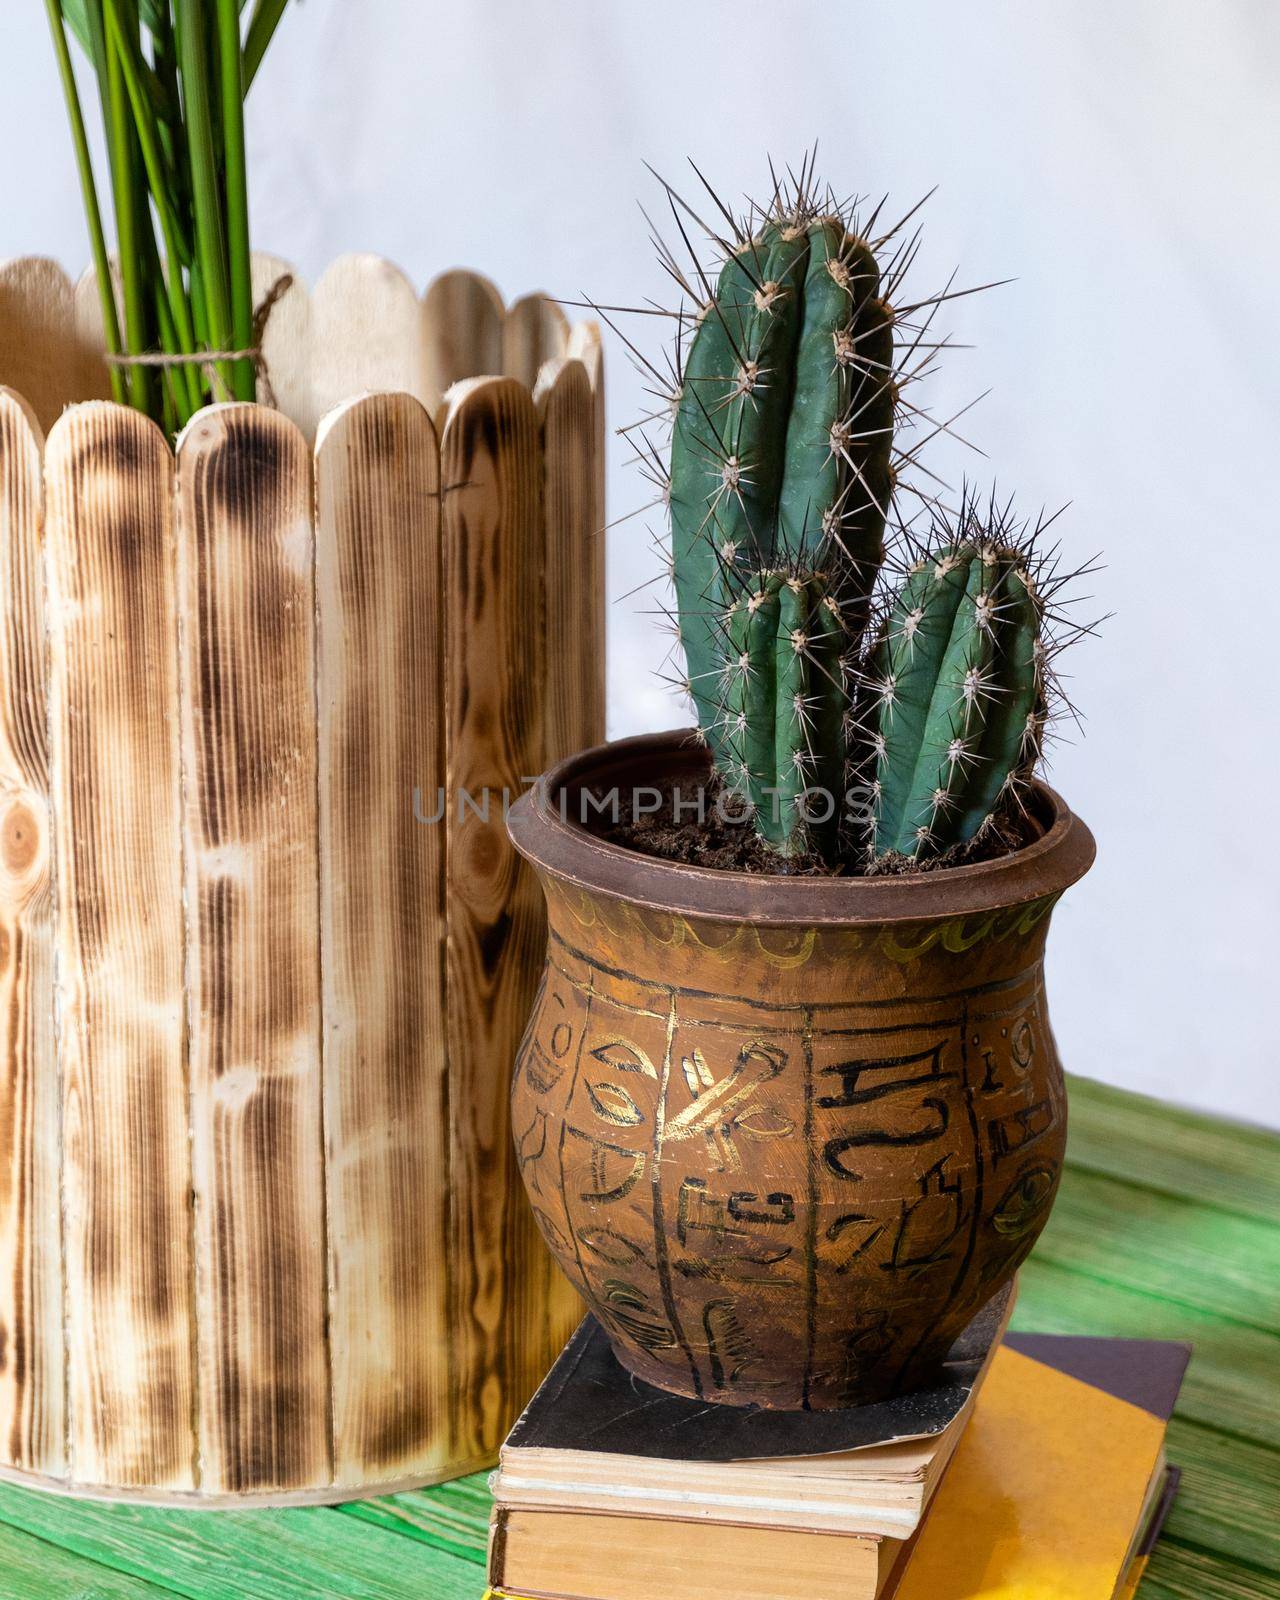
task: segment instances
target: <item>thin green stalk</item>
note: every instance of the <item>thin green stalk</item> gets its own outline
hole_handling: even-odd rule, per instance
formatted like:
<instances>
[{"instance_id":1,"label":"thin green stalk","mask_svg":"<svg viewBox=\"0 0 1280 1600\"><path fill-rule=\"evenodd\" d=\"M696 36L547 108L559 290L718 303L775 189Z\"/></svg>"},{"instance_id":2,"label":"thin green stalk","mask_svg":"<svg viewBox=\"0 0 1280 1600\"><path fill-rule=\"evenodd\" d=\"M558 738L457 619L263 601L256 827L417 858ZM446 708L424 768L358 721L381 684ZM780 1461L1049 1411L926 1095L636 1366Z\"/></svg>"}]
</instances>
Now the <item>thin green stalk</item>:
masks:
<instances>
[{"instance_id":1,"label":"thin green stalk","mask_svg":"<svg viewBox=\"0 0 1280 1600\"><path fill-rule=\"evenodd\" d=\"M117 8L119 0L103 0L109 48L117 54L133 116L134 124L145 167L151 196L170 258L185 265L190 263L192 247L176 212L155 109L142 76L145 66L136 35L126 33Z\"/></svg>"},{"instance_id":2,"label":"thin green stalk","mask_svg":"<svg viewBox=\"0 0 1280 1600\"><path fill-rule=\"evenodd\" d=\"M207 297L204 291L203 277L198 256L192 265L190 279L191 303L198 349L214 349L206 316Z\"/></svg>"},{"instance_id":3,"label":"thin green stalk","mask_svg":"<svg viewBox=\"0 0 1280 1600\"><path fill-rule=\"evenodd\" d=\"M210 349L225 349L231 333L222 211L209 97L207 14L203 0L176 0L180 78L187 120L195 228L194 263L199 263ZM226 363L218 363L217 372L227 394L231 392L231 373Z\"/></svg>"},{"instance_id":4,"label":"thin green stalk","mask_svg":"<svg viewBox=\"0 0 1280 1600\"><path fill-rule=\"evenodd\" d=\"M112 355L121 354L121 337L110 266L83 116L58 0L46 0L46 7L71 128L76 161L98 286L106 349ZM109 368L113 399L121 403L125 400L126 388L122 371L114 365Z\"/></svg>"},{"instance_id":5,"label":"thin green stalk","mask_svg":"<svg viewBox=\"0 0 1280 1600\"><path fill-rule=\"evenodd\" d=\"M249 25L244 47L243 62L243 83L246 96L253 82L286 6L288 0L257 0Z\"/></svg>"},{"instance_id":6,"label":"thin green stalk","mask_svg":"<svg viewBox=\"0 0 1280 1600\"><path fill-rule=\"evenodd\" d=\"M179 88L173 23L165 0L164 8L148 22L152 43L152 65L155 78L168 111L158 119L167 168L170 175L175 209L185 218L191 217L190 181Z\"/></svg>"},{"instance_id":7,"label":"thin green stalk","mask_svg":"<svg viewBox=\"0 0 1280 1600\"><path fill-rule=\"evenodd\" d=\"M192 369L184 366L160 368L161 389L165 415L165 428L171 434L176 433L186 423L195 408L190 403L190 389L187 381ZM179 342L173 321L172 312L157 260L153 275L155 309L161 349L166 354L179 353Z\"/></svg>"},{"instance_id":8,"label":"thin green stalk","mask_svg":"<svg viewBox=\"0 0 1280 1600\"><path fill-rule=\"evenodd\" d=\"M218 69L222 106L222 126L232 341L237 349L249 348L253 341L253 305L248 210L241 51L238 0L215 0L218 44ZM256 395L256 378L252 362L247 359L234 363L233 387L237 400L253 400Z\"/></svg>"},{"instance_id":9,"label":"thin green stalk","mask_svg":"<svg viewBox=\"0 0 1280 1600\"><path fill-rule=\"evenodd\" d=\"M190 242L184 238L168 184L153 106L147 95L139 70L143 66L136 36L131 38L125 33L117 8L117 0L105 0L108 47L118 59L132 108L135 128L150 189L150 197L161 228L167 263L167 279L160 275L158 255L156 260L157 288L167 294L176 341L174 352L192 353L196 349L194 331L183 285L183 266L191 260ZM192 411L200 405L200 384L196 367L181 368L182 382Z\"/></svg>"},{"instance_id":10,"label":"thin green stalk","mask_svg":"<svg viewBox=\"0 0 1280 1600\"><path fill-rule=\"evenodd\" d=\"M118 250L125 314L125 348L129 354L144 353L147 348L146 332L147 294L144 278L135 146L121 70L115 52L107 51L106 73L108 144L115 204ZM150 415L153 386L149 371L141 366L128 369L131 404Z\"/></svg>"}]
</instances>

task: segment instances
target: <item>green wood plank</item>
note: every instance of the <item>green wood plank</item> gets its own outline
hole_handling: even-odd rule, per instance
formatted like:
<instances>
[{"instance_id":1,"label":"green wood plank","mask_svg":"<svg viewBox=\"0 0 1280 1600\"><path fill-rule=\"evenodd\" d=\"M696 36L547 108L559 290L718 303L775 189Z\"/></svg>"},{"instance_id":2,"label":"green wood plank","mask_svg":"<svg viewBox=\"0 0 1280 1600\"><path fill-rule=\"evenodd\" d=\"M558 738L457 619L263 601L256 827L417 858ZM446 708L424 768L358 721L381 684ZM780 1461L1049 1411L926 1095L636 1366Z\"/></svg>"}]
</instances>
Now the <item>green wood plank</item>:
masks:
<instances>
[{"instance_id":1,"label":"green wood plank","mask_svg":"<svg viewBox=\"0 0 1280 1600\"><path fill-rule=\"evenodd\" d=\"M1249 1562L1270 1571L1280 1571L1280 1452L1231 1436L1175 1416L1168 1432L1167 1451L1170 1460L1183 1470L1183 1479L1166 1526L1170 1537L1205 1550Z\"/></svg>"},{"instance_id":2,"label":"green wood plank","mask_svg":"<svg viewBox=\"0 0 1280 1600\"><path fill-rule=\"evenodd\" d=\"M0 1594L7 1600L172 1600L172 1591L82 1559L15 1528L0 1524Z\"/></svg>"},{"instance_id":3,"label":"green wood plank","mask_svg":"<svg viewBox=\"0 0 1280 1600\"><path fill-rule=\"evenodd\" d=\"M1234 1319L1267 1332L1280 1328L1280 1229L1243 1215L1213 1209L1172 1195L1130 1187L1108 1176L1067 1167L1048 1225L1036 1249L1036 1257L1218 1316Z\"/></svg>"},{"instance_id":4,"label":"green wood plank","mask_svg":"<svg viewBox=\"0 0 1280 1600\"><path fill-rule=\"evenodd\" d=\"M0 1521L76 1555L197 1600L425 1600L478 1600L478 1577L474 1564L324 1508L234 1512L176 1511L73 1500L0 1484Z\"/></svg>"},{"instance_id":5,"label":"green wood plank","mask_svg":"<svg viewBox=\"0 0 1280 1600\"><path fill-rule=\"evenodd\" d=\"M1189 1339L1197 1349L1169 1439L1169 1456L1184 1468L1183 1487L1140 1593L1140 1600L1280 1600L1279 1455L1270 1444L1280 1433L1280 1297L1273 1286L1280 1270L1280 1138L1205 1118L1074 1078L1068 1170L1050 1228L1026 1270L1014 1325L1050 1331ZM280 1600L479 1600L489 1504L484 1473L435 1488L322 1510L223 1513L167 1512L62 1500L0 1485L0 1597L16 1600Z\"/></svg>"},{"instance_id":6,"label":"green wood plank","mask_svg":"<svg viewBox=\"0 0 1280 1600\"><path fill-rule=\"evenodd\" d=\"M1021 1274L1019 1298L1012 1323L1015 1328L1048 1332L1189 1340L1196 1348L1178 1406L1179 1414L1268 1445L1280 1435L1280 1400L1276 1379L1280 1338L1115 1284L1102 1282L1034 1254Z\"/></svg>"},{"instance_id":7,"label":"green wood plank","mask_svg":"<svg viewBox=\"0 0 1280 1600\"><path fill-rule=\"evenodd\" d=\"M1157 1544L1136 1600L1280 1600L1280 1580L1275 1575L1253 1570L1221 1556L1176 1545L1172 1539L1163 1539Z\"/></svg>"},{"instance_id":8,"label":"green wood plank","mask_svg":"<svg viewBox=\"0 0 1280 1600\"><path fill-rule=\"evenodd\" d=\"M424 1490L346 1503L335 1510L420 1541L482 1566L486 1563L489 1516L492 1501L487 1488L488 1471Z\"/></svg>"},{"instance_id":9,"label":"green wood plank","mask_svg":"<svg viewBox=\"0 0 1280 1600\"><path fill-rule=\"evenodd\" d=\"M1075 1076L1069 1076L1068 1165L1104 1173L1274 1223L1280 1215L1280 1134L1197 1114Z\"/></svg>"}]
</instances>

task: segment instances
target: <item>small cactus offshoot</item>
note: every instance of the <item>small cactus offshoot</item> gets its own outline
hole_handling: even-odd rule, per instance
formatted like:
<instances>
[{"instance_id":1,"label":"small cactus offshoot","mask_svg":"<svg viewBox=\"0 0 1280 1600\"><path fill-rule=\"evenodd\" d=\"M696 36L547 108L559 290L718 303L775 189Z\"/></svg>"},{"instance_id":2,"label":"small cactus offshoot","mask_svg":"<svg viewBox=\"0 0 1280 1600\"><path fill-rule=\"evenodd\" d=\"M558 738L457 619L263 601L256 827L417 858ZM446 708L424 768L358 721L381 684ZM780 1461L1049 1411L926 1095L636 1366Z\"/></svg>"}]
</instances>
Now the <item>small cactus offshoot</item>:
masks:
<instances>
[{"instance_id":1,"label":"small cactus offshoot","mask_svg":"<svg viewBox=\"0 0 1280 1600\"><path fill-rule=\"evenodd\" d=\"M1001 804L1031 772L1039 758L1045 714L1044 649L1041 634L1043 608L1023 550L997 541L987 529L975 528L972 537L940 546L915 564L893 602L874 653L871 672L869 848L874 856L891 854L922 858L971 840L992 823Z\"/></svg>"},{"instance_id":2,"label":"small cactus offshoot","mask_svg":"<svg viewBox=\"0 0 1280 1600\"><path fill-rule=\"evenodd\" d=\"M903 221L888 229L814 184L811 158L773 187L770 200L736 217L704 182L717 222L711 228L667 185L667 199L690 266L654 234L663 266L682 292L674 354L665 373L627 343L650 379L672 428L668 459L641 426L637 455L669 507L676 630L686 667L677 685L689 695L722 781L749 804L756 833L781 862L816 856L836 870L875 871L885 857L918 863L980 838L1013 805L1040 755L1048 706L1046 623L1051 611L1040 557L994 501L984 513L966 493L953 527L938 496L906 481L920 449L896 438L924 425L925 441L954 422L933 423L905 391L928 372L945 341L930 335L934 312L952 291L909 303L901 287L920 238ZM898 547L914 540L900 506L905 493L932 514L934 545L907 569L897 596L882 599L887 527ZM720 258L714 270L699 262L689 242L690 221L708 234Z\"/></svg>"}]
</instances>

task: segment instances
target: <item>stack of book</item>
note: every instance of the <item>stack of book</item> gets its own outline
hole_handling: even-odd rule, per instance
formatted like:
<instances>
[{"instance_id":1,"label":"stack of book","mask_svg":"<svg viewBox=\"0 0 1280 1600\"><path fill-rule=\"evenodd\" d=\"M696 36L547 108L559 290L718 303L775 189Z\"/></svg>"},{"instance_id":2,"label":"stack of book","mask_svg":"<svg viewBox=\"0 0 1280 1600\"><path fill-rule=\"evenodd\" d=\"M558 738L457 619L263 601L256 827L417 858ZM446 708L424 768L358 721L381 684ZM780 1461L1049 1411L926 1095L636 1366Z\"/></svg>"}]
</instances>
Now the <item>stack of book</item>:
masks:
<instances>
[{"instance_id":1,"label":"stack of book","mask_svg":"<svg viewBox=\"0 0 1280 1600\"><path fill-rule=\"evenodd\" d=\"M1129 1600L1177 1483L1164 1458L1164 1435L1190 1351L1182 1344L1005 1333L1012 1296L969 1330L935 1390L843 1413L787 1414L703 1406L642 1385L616 1364L602 1330L587 1318L504 1445L494 1478L489 1574L493 1600L893 1600Z\"/></svg>"}]
</instances>

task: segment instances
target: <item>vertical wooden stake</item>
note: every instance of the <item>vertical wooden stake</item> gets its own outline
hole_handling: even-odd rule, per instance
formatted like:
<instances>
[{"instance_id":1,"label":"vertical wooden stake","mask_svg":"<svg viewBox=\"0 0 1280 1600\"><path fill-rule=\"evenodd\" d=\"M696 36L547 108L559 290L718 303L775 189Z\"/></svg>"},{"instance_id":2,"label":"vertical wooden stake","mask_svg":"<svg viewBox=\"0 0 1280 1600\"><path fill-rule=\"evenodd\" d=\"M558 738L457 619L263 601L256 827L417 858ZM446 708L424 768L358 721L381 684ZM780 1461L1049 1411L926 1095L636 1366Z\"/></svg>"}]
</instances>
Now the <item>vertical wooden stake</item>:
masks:
<instances>
[{"instance_id":1,"label":"vertical wooden stake","mask_svg":"<svg viewBox=\"0 0 1280 1600\"><path fill-rule=\"evenodd\" d=\"M178 442L179 567L182 614L182 722L186 793L187 917L193 1155L196 1196L203 1486L210 1492L296 1488L330 1481L332 1466L326 1306L326 1225L321 1126L320 981L313 542L309 451L296 427L277 413L247 404L212 407L198 414Z\"/></svg>"},{"instance_id":2,"label":"vertical wooden stake","mask_svg":"<svg viewBox=\"0 0 1280 1600\"><path fill-rule=\"evenodd\" d=\"M0 1223L0 1458L24 1469L56 1476L65 1471L63 1303L59 1155L61 1114L53 1028L53 938L47 735L47 698L42 556L42 438L34 415L21 397L0 388L0 593L7 598L0 624L0 951Z\"/></svg>"},{"instance_id":3,"label":"vertical wooden stake","mask_svg":"<svg viewBox=\"0 0 1280 1600\"><path fill-rule=\"evenodd\" d=\"M398 268L374 254L357 254L340 257L329 266L311 292L311 374L314 409L317 417L365 390L402 390L420 399L425 399L420 301L412 285Z\"/></svg>"},{"instance_id":4,"label":"vertical wooden stake","mask_svg":"<svg viewBox=\"0 0 1280 1600\"><path fill-rule=\"evenodd\" d=\"M63 1090L63 1181L72 1477L87 1483L194 1488L192 1307L183 963L181 808L177 705L177 628L172 531L172 459L165 439L150 420L121 407L97 401L69 410L50 434L46 455L51 766L56 827L59 1056Z\"/></svg>"},{"instance_id":5,"label":"vertical wooden stake","mask_svg":"<svg viewBox=\"0 0 1280 1600\"><path fill-rule=\"evenodd\" d=\"M597 621L596 574L591 550L595 541L594 402L586 370L577 359L557 358L543 365L535 395L542 431L545 470L547 687L545 768L598 740L602 719L599 691L601 643Z\"/></svg>"},{"instance_id":6,"label":"vertical wooden stake","mask_svg":"<svg viewBox=\"0 0 1280 1600\"><path fill-rule=\"evenodd\" d=\"M455 382L481 375L499 375L503 370L503 326L505 311L501 294L489 279L462 269L441 274L429 286L423 297L421 310L425 393L424 402L435 417L445 394Z\"/></svg>"},{"instance_id":7,"label":"vertical wooden stake","mask_svg":"<svg viewBox=\"0 0 1280 1600\"><path fill-rule=\"evenodd\" d=\"M255 308L260 305L282 277L289 276L293 282L278 296L268 316L263 336L262 350L275 407L296 423L306 439L313 440L320 417L312 380L311 298L307 285L287 260L262 252L252 253L252 289ZM266 396L260 387L259 398L265 401Z\"/></svg>"},{"instance_id":8,"label":"vertical wooden stake","mask_svg":"<svg viewBox=\"0 0 1280 1600\"><path fill-rule=\"evenodd\" d=\"M519 862L505 834L502 803L542 770L545 747L546 646L544 577L543 466L536 414L527 388L501 377L457 386L443 441L448 791L448 1071L455 1199L451 1251L455 1351L454 1450L459 1460L489 1457L573 1323L573 1296L561 1280L551 1283L531 1212L519 1188L509 1127L508 1091L511 1066L531 1006L545 934L539 887Z\"/></svg>"},{"instance_id":9,"label":"vertical wooden stake","mask_svg":"<svg viewBox=\"0 0 1280 1600\"><path fill-rule=\"evenodd\" d=\"M569 331L567 320L559 306L542 294L534 293L515 300L507 311L503 326L503 373L516 379L528 390L532 391L543 363L565 354Z\"/></svg>"},{"instance_id":10,"label":"vertical wooden stake","mask_svg":"<svg viewBox=\"0 0 1280 1600\"><path fill-rule=\"evenodd\" d=\"M77 326L74 288L58 263L42 257L27 257L0 263L0 382L21 393L43 431L50 430L64 408L76 402L109 394L107 371L101 359L101 320L96 341L86 338Z\"/></svg>"},{"instance_id":11,"label":"vertical wooden stake","mask_svg":"<svg viewBox=\"0 0 1280 1600\"><path fill-rule=\"evenodd\" d=\"M441 1470L449 1465L448 1399L451 1377L447 1303L449 1171L445 1069L444 720L440 551L439 457L434 426L420 404L404 393L358 399L327 417L317 444L317 556L324 1041L332 1271L331 1318L337 1482L347 1486Z\"/></svg>"}]
</instances>

